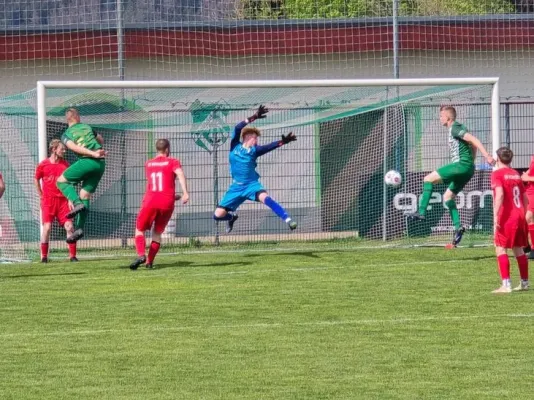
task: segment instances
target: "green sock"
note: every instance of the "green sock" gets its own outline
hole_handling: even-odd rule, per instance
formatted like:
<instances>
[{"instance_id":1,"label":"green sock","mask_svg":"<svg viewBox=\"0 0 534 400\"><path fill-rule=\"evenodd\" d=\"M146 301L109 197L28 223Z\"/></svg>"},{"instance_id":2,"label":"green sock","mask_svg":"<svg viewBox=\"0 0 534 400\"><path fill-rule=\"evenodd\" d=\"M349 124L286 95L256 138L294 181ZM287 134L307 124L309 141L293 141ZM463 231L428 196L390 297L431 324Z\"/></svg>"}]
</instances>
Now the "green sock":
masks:
<instances>
[{"instance_id":1,"label":"green sock","mask_svg":"<svg viewBox=\"0 0 534 400\"><path fill-rule=\"evenodd\" d=\"M76 228L79 229L83 229L88 215L89 211L90 200L84 200L86 199L80 201L85 205L85 210L76 215Z\"/></svg>"},{"instance_id":2,"label":"green sock","mask_svg":"<svg viewBox=\"0 0 534 400\"><path fill-rule=\"evenodd\" d=\"M456 206L455 200L450 200L446 201L445 204L448 208L449 212L455 228L456 230L460 228L461 227L460 218L458 210Z\"/></svg>"},{"instance_id":3,"label":"green sock","mask_svg":"<svg viewBox=\"0 0 534 400\"><path fill-rule=\"evenodd\" d=\"M76 191L75 186L67 182L57 182L57 186L66 198L74 204L79 204L81 201Z\"/></svg>"},{"instance_id":4,"label":"green sock","mask_svg":"<svg viewBox=\"0 0 534 400\"><path fill-rule=\"evenodd\" d=\"M429 182L424 182L423 187L423 192L421 200L419 207L419 214L424 216L426 213L427 208L431 197L433 188L433 184Z\"/></svg>"}]
</instances>

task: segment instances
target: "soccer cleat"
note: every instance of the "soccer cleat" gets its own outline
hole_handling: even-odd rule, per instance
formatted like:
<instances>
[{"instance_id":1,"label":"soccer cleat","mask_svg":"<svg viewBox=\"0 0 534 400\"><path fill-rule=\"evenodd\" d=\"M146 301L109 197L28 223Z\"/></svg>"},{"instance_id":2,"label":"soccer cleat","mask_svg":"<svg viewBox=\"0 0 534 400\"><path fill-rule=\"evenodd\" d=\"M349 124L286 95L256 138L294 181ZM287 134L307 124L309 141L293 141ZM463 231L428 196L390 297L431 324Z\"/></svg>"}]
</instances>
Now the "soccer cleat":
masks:
<instances>
[{"instance_id":1,"label":"soccer cleat","mask_svg":"<svg viewBox=\"0 0 534 400\"><path fill-rule=\"evenodd\" d=\"M82 203L79 204L74 206L72 210L71 209L69 213L67 213L66 217L67 219L71 219L78 214L86 209L85 205Z\"/></svg>"},{"instance_id":2,"label":"soccer cleat","mask_svg":"<svg viewBox=\"0 0 534 400\"><path fill-rule=\"evenodd\" d=\"M494 294L507 294L512 292L512 291L511 287L507 286L502 286L497 289L491 292Z\"/></svg>"},{"instance_id":3,"label":"soccer cleat","mask_svg":"<svg viewBox=\"0 0 534 400\"><path fill-rule=\"evenodd\" d=\"M525 291L529 290L529 282L527 281L522 281L518 286L513 289L513 291Z\"/></svg>"},{"instance_id":4,"label":"soccer cleat","mask_svg":"<svg viewBox=\"0 0 534 400\"><path fill-rule=\"evenodd\" d=\"M67 237L66 241L68 244L75 243L79 240L84 236L84 233L82 229L76 229L71 235Z\"/></svg>"},{"instance_id":5,"label":"soccer cleat","mask_svg":"<svg viewBox=\"0 0 534 400\"><path fill-rule=\"evenodd\" d=\"M146 266L147 269L152 269L153 268L153 264L151 263L147 263Z\"/></svg>"},{"instance_id":6,"label":"soccer cleat","mask_svg":"<svg viewBox=\"0 0 534 400\"><path fill-rule=\"evenodd\" d=\"M298 225L296 221L291 220L287 223L288 225L291 230L295 230L296 229Z\"/></svg>"},{"instance_id":7,"label":"soccer cleat","mask_svg":"<svg viewBox=\"0 0 534 400\"><path fill-rule=\"evenodd\" d=\"M531 250L532 250L530 245L527 245L527 246L523 248L524 253L526 254L531 252Z\"/></svg>"},{"instance_id":8,"label":"soccer cleat","mask_svg":"<svg viewBox=\"0 0 534 400\"><path fill-rule=\"evenodd\" d=\"M458 230L455 230L453 239L452 244L455 247L461 242L463 235L465 232L465 227L461 226Z\"/></svg>"},{"instance_id":9,"label":"soccer cleat","mask_svg":"<svg viewBox=\"0 0 534 400\"><path fill-rule=\"evenodd\" d=\"M131 263L129 267L132 270L137 270L138 267L146 262L146 258L145 256L141 256L134 260L135 261Z\"/></svg>"},{"instance_id":10,"label":"soccer cleat","mask_svg":"<svg viewBox=\"0 0 534 400\"><path fill-rule=\"evenodd\" d=\"M408 220L415 221L421 221L425 220L425 216L420 214L417 212L412 212L414 213L409 213L405 214Z\"/></svg>"},{"instance_id":11,"label":"soccer cleat","mask_svg":"<svg viewBox=\"0 0 534 400\"><path fill-rule=\"evenodd\" d=\"M48 263L48 261L49 261L47 257L42 257L41 259L41 263Z\"/></svg>"},{"instance_id":12,"label":"soccer cleat","mask_svg":"<svg viewBox=\"0 0 534 400\"><path fill-rule=\"evenodd\" d=\"M80 261L76 258L78 257L73 256L75 257L70 257L70 262L77 262Z\"/></svg>"},{"instance_id":13,"label":"soccer cleat","mask_svg":"<svg viewBox=\"0 0 534 400\"><path fill-rule=\"evenodd\" d=\"M226 233L230 233L233 229L233 227L238 218L238 216L237 214L233 214L232 219L228 221L227 220L227 224Z\"/></svg>"}]
</instances>

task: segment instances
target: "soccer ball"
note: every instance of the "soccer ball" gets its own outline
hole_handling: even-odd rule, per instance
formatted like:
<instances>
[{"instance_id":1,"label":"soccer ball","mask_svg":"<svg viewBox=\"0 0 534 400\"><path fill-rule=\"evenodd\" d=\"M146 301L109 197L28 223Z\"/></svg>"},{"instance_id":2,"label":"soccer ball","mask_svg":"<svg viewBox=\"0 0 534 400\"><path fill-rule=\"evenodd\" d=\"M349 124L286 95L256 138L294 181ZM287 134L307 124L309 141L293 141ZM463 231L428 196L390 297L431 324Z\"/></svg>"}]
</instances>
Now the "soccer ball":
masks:
<instances>
[{"instance_id":1,"label":"soccer ball","mask_svg":"<svg viewBox=\"0 0 534 400\"><path fill-rule=\"evenodd\" d=\"M400 173L399 172L394 170L390 170L385 174L384 179L385 184L391 187L396 187L400 186L402 182L402 178Z\"/></svg>"}]
</instances>

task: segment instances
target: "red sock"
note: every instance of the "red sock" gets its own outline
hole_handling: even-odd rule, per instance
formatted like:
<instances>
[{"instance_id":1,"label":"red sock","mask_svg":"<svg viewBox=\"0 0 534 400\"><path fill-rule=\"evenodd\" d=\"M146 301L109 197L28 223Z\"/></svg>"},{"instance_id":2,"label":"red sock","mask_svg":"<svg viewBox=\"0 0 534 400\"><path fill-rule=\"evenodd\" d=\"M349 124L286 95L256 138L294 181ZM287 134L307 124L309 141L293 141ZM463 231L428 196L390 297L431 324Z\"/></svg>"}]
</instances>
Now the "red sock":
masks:
<instances>
[{"instance_id":1,"label":"red sock","mask_svg":"<svg viewBox=\"0 0 534 400\"><path fill-rule=\"evenodd\" d=\"M137 253L139 257L143 257L145 254L146 241L144 235L139 235L141 236L135 236L135 245Z\"/></svg>"},{"instance_id":2,"label":"red sock","mask_svg":"<svg viewBox=\"0 0 534 400\"><path fill-rule=\"evenodd\" d=\"M40 248L41 246L41 258L48 257L49 245L49 243L41 243Z\"/></svg>"},{"instance_id":3,"label":"red sock","mask_svg":"<svg viewBox=\"0 0 534 400\"><path fill-rule=\"evenodd\" d=\"M160 243L153 241L152 241L150 245L147 261L148 264L152 264L158 251L159 251L160 245Z\"/></svg>"},{"instance_id":4,"label":"red sock","mask_svg":"<svg viewBox=\"0 0 534 400\"><path fill-rule=\"evenodd\" d=\"M69 253L69 257L71 258L76 257L77 252L76 243L69 243L68 245Z\"/></svg>"},{"instance_id":5,"label":"red sock","mask_svg":"<svg viewBox=\"0 0 534 400\"><path fill-rule=\"evenodd\" d=\"M528 280L528 260L525 254L522 255L516 258L518 264L521 280Z\"/></svg>"},{"instance_id":6,"label":"red sock","mask_svg":"<svg viewBox=\"0 0 534 400\"><path fill-rule=\"evenodd\" d=\"M501 278L502 280L509 279L510 279L510 264L509 259L507 254L504 254L497 257Z\"/></svg>"},{"instance_id":7,"label":"red sock","mask_svg":"<svg viewBox=\"0 0 534 400\"><path fill-rule=\"evenodd\" d=\"M534 248L534 224L530 224L529 223L528 228L530 239L530 243Z\"/></svg>"}]
</instances>

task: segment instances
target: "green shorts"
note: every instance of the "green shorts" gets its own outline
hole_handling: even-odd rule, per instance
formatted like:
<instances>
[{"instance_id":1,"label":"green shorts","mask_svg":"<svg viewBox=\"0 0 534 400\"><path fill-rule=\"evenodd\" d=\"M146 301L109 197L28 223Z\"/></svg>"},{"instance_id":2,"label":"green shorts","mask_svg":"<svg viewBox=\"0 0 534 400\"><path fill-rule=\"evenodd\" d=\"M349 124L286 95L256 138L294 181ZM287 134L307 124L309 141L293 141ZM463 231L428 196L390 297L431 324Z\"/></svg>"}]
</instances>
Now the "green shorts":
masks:
<instances>
[{"instance_id":1,"label":"green shorts","mask_svg":"<svg viewBox=\"0 0 534 400\"><path fill-rule=\"evenodd\" d=\"M69 183L82 183L82 189L90 193L94 193L96 190L105 170L105 159L84 158L80 158L62 173Z\"/></svg>"},{"instance_id":2,"label":"green shorts","mask_svg":"<svg viewBox=\"0 0 534 400\"><path fill-rule=\"evenodd\" d=\"M444 184L449 184L449 188L453 193L458 194L470 180L474 174L475 170L475 164L458 162L454 162L441 167L436 171L440 176Z\"/></svg>"}]
</instances>

